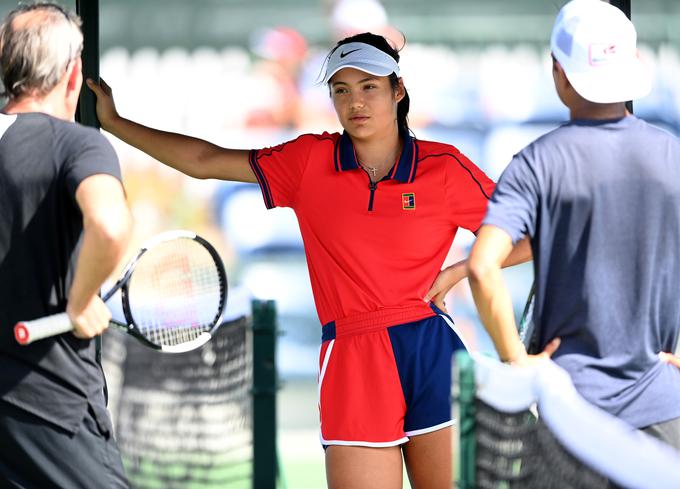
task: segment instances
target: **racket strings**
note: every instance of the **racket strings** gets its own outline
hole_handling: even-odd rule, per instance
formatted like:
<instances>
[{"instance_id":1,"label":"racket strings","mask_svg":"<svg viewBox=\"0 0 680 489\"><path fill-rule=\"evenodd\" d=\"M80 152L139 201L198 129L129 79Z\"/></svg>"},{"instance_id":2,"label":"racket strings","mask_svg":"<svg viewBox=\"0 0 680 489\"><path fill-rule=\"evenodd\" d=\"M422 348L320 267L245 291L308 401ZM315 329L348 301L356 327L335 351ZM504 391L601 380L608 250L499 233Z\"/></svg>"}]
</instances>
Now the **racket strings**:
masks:
<instances>
[{"instance_id":1,"label":"racket strings","mask_svg":"<svg viewBox=\"0 0 680 489\"><path fill-rule=\"evenodd\" d=\"M205 332L211 330L221 311L225 285L221 273L211 254L201 243L189 238L180 238L160 243L142 255L135 268L129 283L128 299L132 316L137 327L144 336L155 344L171 346L192 341Z\"/></svg>"}]
</instances>

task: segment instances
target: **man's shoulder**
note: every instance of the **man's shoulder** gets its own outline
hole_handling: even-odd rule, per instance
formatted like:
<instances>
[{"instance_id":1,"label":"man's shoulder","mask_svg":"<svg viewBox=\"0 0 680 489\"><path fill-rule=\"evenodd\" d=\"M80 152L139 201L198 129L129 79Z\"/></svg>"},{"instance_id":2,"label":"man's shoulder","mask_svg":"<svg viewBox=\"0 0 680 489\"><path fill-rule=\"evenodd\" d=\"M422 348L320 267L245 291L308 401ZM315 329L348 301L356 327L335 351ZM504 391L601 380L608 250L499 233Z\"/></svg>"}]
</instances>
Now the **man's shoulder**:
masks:
<instances>
[{"instance_id":1,"label":"man's shoulder","mask_svg":"<svg viewBox=\"0 0 680 489\"><path fill-rule=\"evenodd\" d=\"M107 140L99 131L91 127L88 127L73 121L64 120L45 113L35 112L16 114L15 127L22 132L31 131L38 133L44 137L51 136L59 139L68 138L72 138L77 141L84 137L84 141L89 139L102 140Z\"/></svg>"},{"instance_id":2,"label":"man's shoulder","mask_svg":"<svg viewBox=\"0 0 680 489\"><path fill-rule=\"evenodd\" d=\"M105 140L106 138L95 128L83 125L77 122L65 120L50 116L47 116L51 125L52 125L57 133L61 133L69 135L74 135L82 137L84 135L90 138L101 139Z\"/></svg>"},{"instance_id":3,"label":"man's shoulder","mask_svg":"<svg viewBox=\"0 0 680 489\"><path fill-rule=\"evenodd\" d=\"M680 139L668 130L655 124L648 122L633 115L630 115L622 119L610 121L570 121L545 134L529 145L523 151L531 152L535 155L547 152L552 156L562 154L560 148L566 147L579 148L590 151L595 147L608 147L629 148L644 145L649 145L649 149L670 148L680 152Z\"/></svg>"},{"instance_id":4,"label":"man's shoulder","mask_svg":"<svg viewBox=\"0 0 680 489\"><path fill-rule=\"evenodd\" d=\"M54 132L55 146L55 150L62 150L69 154L80 153L92 151L96 151L108 153L114 151L113 147L107 138L98 130L92 127L85 126L76 122L50 117L49 122Z\"/></svg>"},{"instance_id":5,"label":"man's shoulder","mask_svg":"<svg viewBox=\"0 0 680 489\"><path fill-rule=\"evenodd\" d=\"M52 133L51 128L51 120L55 118L43 113L31 112L29 113L23 113L11 114L6 117L13 117L13 121L8 130L15 130L24 133L28 131L33 131L44 135ZM47 133L44 131L50 131Z\"/></svg>"},{"instance_id":6,"label":"man's shoulder","mask_svg":"<svg viewBox=\"0 0 680 489\"><path fill-rule=\"evenodd\" d=\"M659 139L660 140L666 140L670 143L680 148L680 140L677 135L673 134L670 130L651 122L648 122L642 119L636 119L637 123L636 130L642 132L647 136Z\"/></svg>"},{"instance_id":7,"label":"man's shoulder","mask_svg":"<svg viewBox=\"0 0 680 489\"><path fill-rule=\"evenodd\" d=\"M562 144L569 144L572 139L581 137L583 136L574 134L573 126L567 123L563 123L539 136L523 149L542 149L547 148L549 149Z\"/></svg>"},{"instance_id":8,"label":"man's shoulder","mask_svg":"<svg viewBox=\"0 0 680 489\"><path fill-rule=\"evenodd\" d=\"M546 161L546 156L555 151L555 149L566 143L565 139L569 139L565 136L563 126L560 126L538 137L534 140L527 144L514 154L508 166L515 167L520 163L524 166L527 165L531 167L541 164Z\"/></svg>"}]
</instances>

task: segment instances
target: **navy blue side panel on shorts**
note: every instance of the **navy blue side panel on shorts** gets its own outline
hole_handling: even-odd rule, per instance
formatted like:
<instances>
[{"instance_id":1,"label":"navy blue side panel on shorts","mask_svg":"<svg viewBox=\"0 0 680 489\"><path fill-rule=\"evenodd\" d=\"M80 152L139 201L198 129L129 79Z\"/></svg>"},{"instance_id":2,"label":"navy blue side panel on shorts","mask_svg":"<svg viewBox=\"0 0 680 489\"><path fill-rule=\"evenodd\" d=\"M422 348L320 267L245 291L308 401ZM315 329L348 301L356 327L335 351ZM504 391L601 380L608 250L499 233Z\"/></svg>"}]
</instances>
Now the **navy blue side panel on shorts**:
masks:
<instances>
[{"instance_id":1,"label":"navy blue side panel on shorts","mask_svg":"<svg viewBox=\"0 0 680 489\"><path fill-rule=\"evenodd\" d=\"M390 337L407 407L407 411L404 420L404 432L412 435L434 431L438 426L451 421L452 358L455 351L466 348L452 327L454 323L448 315L449 324L444 318L441 311L433 307L438 315L423 320L387 328Z\"/></svg>"}]
</instances>

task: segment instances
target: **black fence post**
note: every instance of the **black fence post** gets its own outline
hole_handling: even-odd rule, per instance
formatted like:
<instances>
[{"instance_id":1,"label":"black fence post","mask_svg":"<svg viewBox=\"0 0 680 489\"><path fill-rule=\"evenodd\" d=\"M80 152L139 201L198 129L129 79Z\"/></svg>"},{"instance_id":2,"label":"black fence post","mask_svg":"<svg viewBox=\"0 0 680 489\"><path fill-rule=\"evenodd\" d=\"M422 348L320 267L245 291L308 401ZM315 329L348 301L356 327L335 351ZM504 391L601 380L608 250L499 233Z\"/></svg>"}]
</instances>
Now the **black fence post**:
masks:
<instances>
[{"instance_id":1,"label":"black fence post","mask_svg":"<svg viewBox=\"0 0 680 489\"><path fill-rule=\"evenodd\" d=\"M99 0L76 0L76 12L80 17L82 21L83 44L82 61L82 71L84 79L91 78L95 81L99 81L99 64L100 60L99 49ZM94 94L83 81L75 116L76 121L82 124L99 129L100 125L96 115L96 99ZM96 360L101 366L102 335L95 337L96 353Z\"/></svg>"},{"instance_id":2,"label":"black fence post","mask_svg":"<svg viewBox=\"0 0 680 489\"><path fill-rule=\"evenodd\" d=\"M253 316L253 489L272 489L276 488L277 464L276 394L277 388L277 377L275 357L276 351L276 313L275 302L270 300L265 301L254 300L252 304Z\"/></svg>"},{"instance_id":3,"label":"black fence post","mask_svg":"<svg viewBox=\"0 0 680 489\"><path fill-rule=\"evenodd\" d=\"M97 82L99 81L99 65L100 61L99 48L99 0L76 0L76 11L83 21L82 28L84 40L82 57L83 63L83 68L82 70L84 79L91 78ZM96 115L96 98L93 92L83 83L79 99L78 107L76 113L76 120L82 124L99 129L100 125Z\"/></svg>"},{"instance_id":4,"label":"black fence post","mask_svg":"<svg viewBox=\"0 0 680 489\"><path fill-rule=\"evenodd\" d=\"M476 487L476 424L475 413L476 385L473 360L467 351L460 351L455 354L454 362L455 382L454 402L457 403L459 427L458 461L456 471L457 482L456 487L460 489L472 489Z\"/></svg>"},{"instance_id":5,"label":"black fence post","mask_svg":"<svg viewBox=\"0 0 680 489\"><path fill-rule=\"evenodd\" d=\"M631 0L610 0L610 4L622 10L626 16L630 19L632 18L631 4ZM626 108L632 115L633 111L633 101L626 101Z\"/></svg>"}]
</instances>

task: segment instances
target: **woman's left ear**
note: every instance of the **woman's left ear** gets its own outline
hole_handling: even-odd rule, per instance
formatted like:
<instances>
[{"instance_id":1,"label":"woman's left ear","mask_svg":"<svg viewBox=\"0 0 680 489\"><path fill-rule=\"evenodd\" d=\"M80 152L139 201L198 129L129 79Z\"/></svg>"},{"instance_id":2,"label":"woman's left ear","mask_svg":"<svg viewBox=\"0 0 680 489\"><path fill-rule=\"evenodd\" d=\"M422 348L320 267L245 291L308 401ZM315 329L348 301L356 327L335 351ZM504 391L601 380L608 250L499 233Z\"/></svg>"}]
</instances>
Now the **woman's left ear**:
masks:
<instances>
[{"instance_id":1,"label":"woman's left ear","mask_svg":"<svg viewBox=\"0 0 680 489\"><path fill-rule=\"evenodd\" d=\"M395 89L395 97L398 104L404 97L406 93L405 86L404 88L403 78L399 77L398 80L398 85Z\"/></svg>"}]
</instances>

